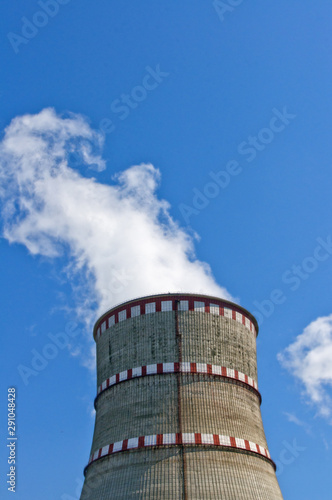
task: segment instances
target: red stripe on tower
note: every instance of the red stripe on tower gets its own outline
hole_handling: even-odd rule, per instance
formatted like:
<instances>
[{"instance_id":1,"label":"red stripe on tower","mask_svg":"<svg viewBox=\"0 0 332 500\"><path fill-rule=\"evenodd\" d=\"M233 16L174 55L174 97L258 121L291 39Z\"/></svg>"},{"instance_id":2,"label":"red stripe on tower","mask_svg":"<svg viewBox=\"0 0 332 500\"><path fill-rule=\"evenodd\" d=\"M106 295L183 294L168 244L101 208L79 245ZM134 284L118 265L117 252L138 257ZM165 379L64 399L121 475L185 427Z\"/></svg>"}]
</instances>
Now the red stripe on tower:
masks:
<instances>
[{"instance_id":1,"label":"red stripe on tower","mask_svg":"<svg viewBox=\"0 0 332 500\"><path fill-rule=\"evenodd\" d=\"M138 448L141 448L145 446L145 436L140 436L138 439Z\"/></svg>"},{"instance_id":2,"label":"red stripe on tower","mask_svg":"<svg viewBox=\"0 0 332 500\"><path fill-rule=\"evenodd\" d=\"M219 446L220 446L220 440L219 435L214 434L213 437L214 445Z\"/></svg>"},{"instance_id":3,"label":"red stripe on tower","mask_svg":"<svg viewBox=\"0 0 332 500\"><path fill-rule=\"evenodd\" d=\"M201 434L199 433L195 433L195 444L202 444Z\"/></svg>"},{"instance_id":4,"label":"red stripe on tower","mask_svg":"<svg viewBox=\"0 0 332 500\"><path fill-rule=\"evenodd\" d=\"M231 446L235 448L237 447L237 446L236 442L235 437L230 437Z\"/></svg>"},{"instance_id":5,"label":"red stripe on tower","mask_svg":"<svg viewBox=\"0 0 332 500\"><path fill-rule=\"evenodd\" d=\"M176 433L175 438L176 443L177 445L181 445L182 443L182 434L180 433Z\"/></svg>"}]
</instances>

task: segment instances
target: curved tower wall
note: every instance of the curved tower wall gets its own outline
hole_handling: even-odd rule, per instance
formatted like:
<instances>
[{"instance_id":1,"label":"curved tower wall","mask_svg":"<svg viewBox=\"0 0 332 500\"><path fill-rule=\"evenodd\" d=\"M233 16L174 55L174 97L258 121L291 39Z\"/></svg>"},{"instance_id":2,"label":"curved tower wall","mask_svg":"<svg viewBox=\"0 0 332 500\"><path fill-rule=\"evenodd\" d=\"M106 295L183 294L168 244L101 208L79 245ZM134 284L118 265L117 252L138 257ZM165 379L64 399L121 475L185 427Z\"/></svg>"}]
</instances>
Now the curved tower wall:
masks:
<instances>
[{"instance_id":1,"label":"curved tower wall","mask_svg":"<svg viewBox=\"0 0 332 500\"><path fill-rule=\"evenodd\" d=\"M198 295L168 294L151 296L127 302L110 310L97 321L94 332L97 348L97 373L96 420L90 459L86 468L81 500L138 499L197 499L278 500L282 499L275 473L275 467L268 450L260 412L260 397L257 384L256 341L258 326L253 316L238 305L214 297Z\"/></svg>"}]
</instances>

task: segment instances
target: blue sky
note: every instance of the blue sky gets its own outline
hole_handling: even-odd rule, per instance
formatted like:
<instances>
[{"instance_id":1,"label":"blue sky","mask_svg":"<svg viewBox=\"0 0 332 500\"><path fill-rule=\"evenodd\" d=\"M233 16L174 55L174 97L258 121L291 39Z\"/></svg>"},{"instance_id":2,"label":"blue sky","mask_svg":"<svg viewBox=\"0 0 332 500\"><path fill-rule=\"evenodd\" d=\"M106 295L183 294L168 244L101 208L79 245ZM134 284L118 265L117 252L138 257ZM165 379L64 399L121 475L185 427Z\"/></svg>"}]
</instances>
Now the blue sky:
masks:
<instances>
[{"instance_id":1,"label":"blue sky","mask_svg":"<svg viewBox=\"0 0 332 500\"><path fill-rule=\"evenodd\" d=\"M263 419L271 454L278 465L278 477L285 500L331 499L332 345L331 271L332 267L331 188L331 36L332 6L328 0L280 2L236 1L214 2L156 2L64 0L48 2L13 0L0 5L1 70L0 101L1 294L1 319L3 350L1 369L2 444L0 454L1 498L10 498L3 481L8 471L6 443L6 400L8 387L17 387L17 499L77 500L90 450L94 423L93 402L96 390L91 326L99 313L112 305L141 294L172 290L205 291L233 298L259 318L258 363Z\"/></svg>"}]
</instances>

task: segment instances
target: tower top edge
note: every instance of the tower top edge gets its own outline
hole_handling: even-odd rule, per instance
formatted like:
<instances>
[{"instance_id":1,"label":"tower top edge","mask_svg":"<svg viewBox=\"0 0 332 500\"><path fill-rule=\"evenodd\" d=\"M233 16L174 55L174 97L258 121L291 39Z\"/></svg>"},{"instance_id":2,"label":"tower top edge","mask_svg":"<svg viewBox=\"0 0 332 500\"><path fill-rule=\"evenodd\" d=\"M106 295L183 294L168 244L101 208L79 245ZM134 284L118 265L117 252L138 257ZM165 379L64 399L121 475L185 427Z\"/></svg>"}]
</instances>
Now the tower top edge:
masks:
<instances>
[{"instance_id":1,"label":"tower top edge","mask_svg":"<svg viewBox=\"0 0 332 500\"><path fill-rule=\"evenodd\" d=\"M96 338L97 329L103 320L119 310L127 307L136 305L137 303L153 301L160 299L177 300L181 301L182 300L195 299L198 301L208 301L212 303L216 303L219 305L225 306L242 313L248 317L254 324L256 331L256 335L258 335L259 327L256 319L248 310L236 303L223 298L205 294L195 293L176 292L172 293L164 293L147 295L134 298L124 302L122 302L110 308L97 319L93 328L93 336Z\"/></svg>"}]
</instances>

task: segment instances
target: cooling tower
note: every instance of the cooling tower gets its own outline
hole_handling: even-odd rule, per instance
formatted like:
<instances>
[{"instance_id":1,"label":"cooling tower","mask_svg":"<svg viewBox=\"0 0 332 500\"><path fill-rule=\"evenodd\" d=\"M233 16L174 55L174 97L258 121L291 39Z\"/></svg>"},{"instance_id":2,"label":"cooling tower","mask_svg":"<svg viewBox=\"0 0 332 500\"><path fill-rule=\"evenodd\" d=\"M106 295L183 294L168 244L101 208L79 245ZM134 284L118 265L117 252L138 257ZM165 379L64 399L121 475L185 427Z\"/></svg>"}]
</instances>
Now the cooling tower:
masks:
<instances>
[{"instance_id":1,"label":"cooling tower","mask_svg":"<svg viewBox=\"0 0 332 500\"><path fill-rule=\"evenodd\" d=\"M90 460L85 469L85 480L80 500L177 499L200 500L282 500L275 472L275 466L268 450L260 412L261 397L257 385L256 338L258 328L256 320L249 312L237 305L214 297L192 294L164 294L150 296L127 302L110 310L99 319L93 329L97 348L97 395L95 400L96 418Z\"/></svg>"}]
</instances>

